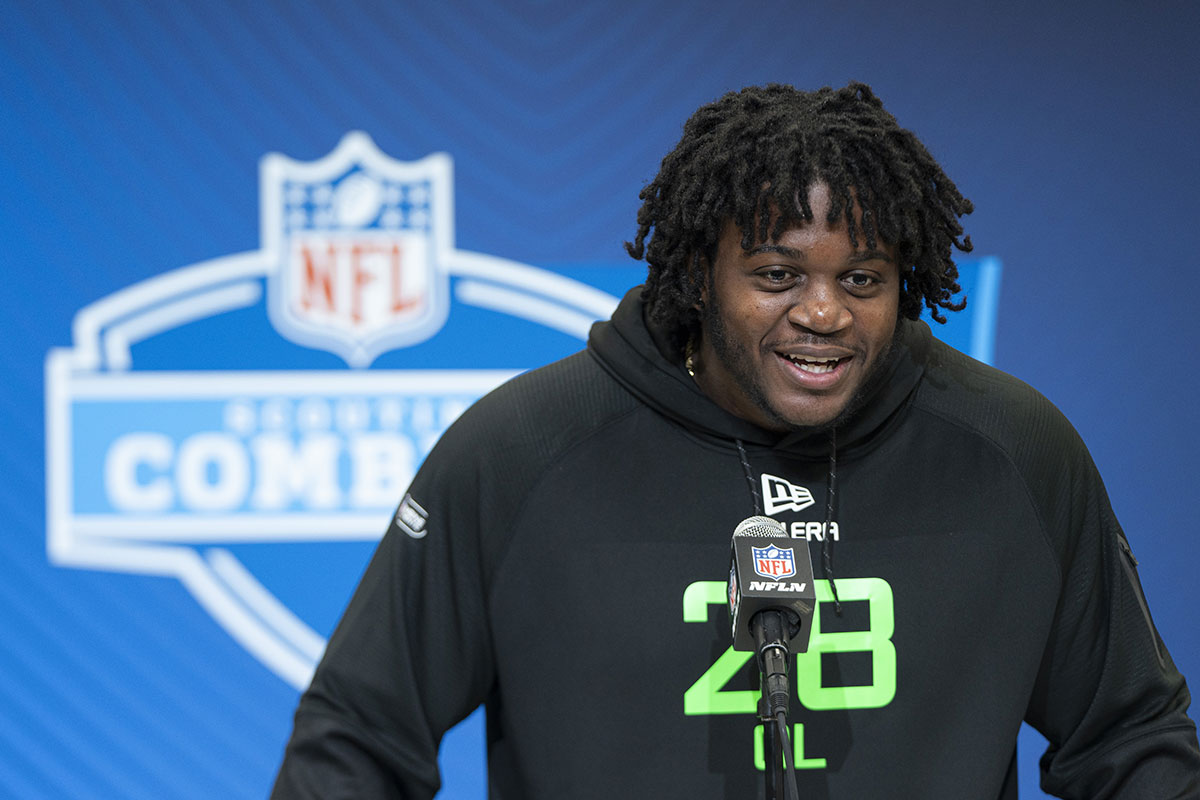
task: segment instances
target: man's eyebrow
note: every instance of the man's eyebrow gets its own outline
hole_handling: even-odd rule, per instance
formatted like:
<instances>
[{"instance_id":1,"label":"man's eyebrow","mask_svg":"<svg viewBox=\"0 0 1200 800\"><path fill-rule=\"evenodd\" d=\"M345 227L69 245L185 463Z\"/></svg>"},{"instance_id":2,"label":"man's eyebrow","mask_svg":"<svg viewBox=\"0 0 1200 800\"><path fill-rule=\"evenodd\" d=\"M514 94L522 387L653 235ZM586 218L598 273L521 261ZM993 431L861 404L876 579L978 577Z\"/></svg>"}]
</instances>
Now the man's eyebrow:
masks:
<instances>
[{"instance_id":1,"label":"man's eyebrow","mask_svg":"<svg viewBox=\"0 0 1200 800\"><path fill-rule=\"evenodd\" d=\"M774 253L798 260L806 260L806 254L801 250L773 243L766 243L755 246L745 253L747 257L763 253ZM848 263L856 264L876 260L882 260L890 263L895 260L887 253L881 250L868 248L863 250L857 251L848 259Z\"/></svg>"},{"instance_id":2,"label":"man's eyebrow","mask_svg":"<svg viewBox=\"0 0 1200 800\"><path fill-rule=\"evenodd\" d=\"M881 250L868 248L864 250L858 251L849 259L849 263L860 263L875 260L880 260L891 263L895 260L887 253Z\"/></svg>"},{"instance_id":3,"label":"man's eyebrow","mask_svg":"<svg viewBox=\"0 0 1200 800\"><path fill-rule=\"evenodd\" d=\"M802 260L806 258L805 252L793 248L781 245L769 243L766 243L755 246L746 252L747 257L763 253L776 253L790 258Z\"/></svg>"}]
</instances>

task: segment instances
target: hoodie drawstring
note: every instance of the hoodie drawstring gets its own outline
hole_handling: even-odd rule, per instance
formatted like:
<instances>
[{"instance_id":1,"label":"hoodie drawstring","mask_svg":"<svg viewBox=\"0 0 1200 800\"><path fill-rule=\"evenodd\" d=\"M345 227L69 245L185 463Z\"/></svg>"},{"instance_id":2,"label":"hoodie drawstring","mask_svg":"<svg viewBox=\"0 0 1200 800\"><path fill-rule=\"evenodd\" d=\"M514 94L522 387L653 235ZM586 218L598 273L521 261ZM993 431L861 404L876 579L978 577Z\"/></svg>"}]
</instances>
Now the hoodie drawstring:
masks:
<instances>
[{"instance_id":1,"label":"hoodie drawstring","mask_svg":"<svg viewBox=\"0 0 1200 800\"><path fill-rule=\"evenodd\" d=\"M740 439L735 439L736 444L745 476L749 486L753 502L752 515L764 515L764 510L762 500L758 492L757 485L750 467L744 446Z\"/></svg>"},{"instance_id":2,"label":"hoodie drawstring","mask_svg":"<svg viewBox=\"0 0 1200 800\"><path fill-rule=\"evenodd\" d=\"M828 473L825 522L822 543L822 570L823 576L830 586L834 601L835 613L840 617L842 612L833 569L833 539L831 525L833 517L836 486L836 430L830 428L830 452Z\"/></svg>"}]
</instances>

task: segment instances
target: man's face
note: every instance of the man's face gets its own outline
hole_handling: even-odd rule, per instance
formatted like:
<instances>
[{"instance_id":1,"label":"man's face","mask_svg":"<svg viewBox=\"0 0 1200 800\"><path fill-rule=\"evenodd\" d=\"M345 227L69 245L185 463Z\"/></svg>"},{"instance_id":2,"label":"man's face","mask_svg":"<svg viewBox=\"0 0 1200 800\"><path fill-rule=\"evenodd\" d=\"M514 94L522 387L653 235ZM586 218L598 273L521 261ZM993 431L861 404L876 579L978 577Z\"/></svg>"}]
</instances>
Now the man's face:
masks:
<instances>
[{"instance_id":1,"label":"man's face","mask_svg":"<svg viewBox=\"0 0 1200 800\"><path fill-rule=\"evenodd\" d=\"M831 225L824 222L831 202L827 186L816 183L808 193L814 221L786 229L778 239L758 243L748 252L741 248L741 230L728 221L719 240L710 282L705 291L695 380L712 399L728 411L768 429L781 431L833 423L850 405L889 350L898 320L899 278L894 248L880 242L872 250L861 241L857 249L851 245L844 220Z\"/></svg>"}]
</instances>

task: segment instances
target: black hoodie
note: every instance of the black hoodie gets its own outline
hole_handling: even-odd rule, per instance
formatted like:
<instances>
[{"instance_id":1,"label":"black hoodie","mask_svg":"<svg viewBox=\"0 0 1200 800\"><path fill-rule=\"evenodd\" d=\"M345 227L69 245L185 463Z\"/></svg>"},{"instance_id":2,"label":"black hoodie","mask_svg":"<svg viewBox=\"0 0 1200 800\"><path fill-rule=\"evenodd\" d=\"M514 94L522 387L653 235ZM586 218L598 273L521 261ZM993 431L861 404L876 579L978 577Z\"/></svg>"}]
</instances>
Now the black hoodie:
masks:
<instances>
[{"instance_id":1,"label":"black hoodie","mask_svg":"<svg viewBox=\"0 0 1200 800\"><path fill-rule=\"evenodd\" d=\"M421 468L335 633L301 705L273 797L432 797L438 786L436 751L442 734L482 702L487 706L490 796L503 800L583 798L761 798L761 746L754 710L757 692L748 655L730 650L725 590L731 532L761 506L810 548L816 564L828 529L842 613L834 612L829 581L817 581L819 607L808 651L795 657L791 715L801 798L994 799L1016 797L1015 739L1024 718L1051 742L1042 764L1045 790L1070 798L1200 798L1200 759L1186 686L1152 626L1129 549L1088 453L1066 420L1034 390L935 341L924 323L903 322L888 360L864 393L861 407L836 430L836 504L826 529L832 438L829 431L800 431L781 437L727 413L705 396L647 328L636 288L608 322L595 325L586 351L513 380L479 402L449 429Z\"/></svg>"}]
</instances>

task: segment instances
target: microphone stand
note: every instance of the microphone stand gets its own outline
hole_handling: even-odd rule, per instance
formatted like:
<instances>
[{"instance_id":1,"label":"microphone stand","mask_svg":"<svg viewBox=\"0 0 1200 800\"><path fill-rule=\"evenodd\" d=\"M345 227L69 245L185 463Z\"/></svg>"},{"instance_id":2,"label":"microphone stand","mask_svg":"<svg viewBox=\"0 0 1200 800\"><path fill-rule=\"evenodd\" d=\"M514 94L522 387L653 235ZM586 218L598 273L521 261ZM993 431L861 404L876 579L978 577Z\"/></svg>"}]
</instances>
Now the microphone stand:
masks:
<instances>
[{"instance_id":1,"label":"microphone stand","mask_svg":"<svg viewBox=\"0 0 1200 800\"><path fill-rule=\"evenodd\" d=\"M762 694L758 706L758 713L763 725L765 768L764 800L785 800L785 796L791 800L798 800L787 726L787 716L790 690L788 674L789 651L784 630L784 612L776 610L760 612L761 623L754 626L758 645L758 660Z\"/></svg>"},{"instance_id":2,"label":"microphone stand","mask_svg":"<svg viewBox=\"0 0 1200 800\"><path fill-rule=\"evenodd\" d=\"M763 730L764 753L765 763L764 778L764 800L780 800L781 796L779 789L783 786L783 766L781 746L777 732L777 724L768 711L766 693L765 689L758 703L758 714Z\"/></svg>"}]
</instances>

